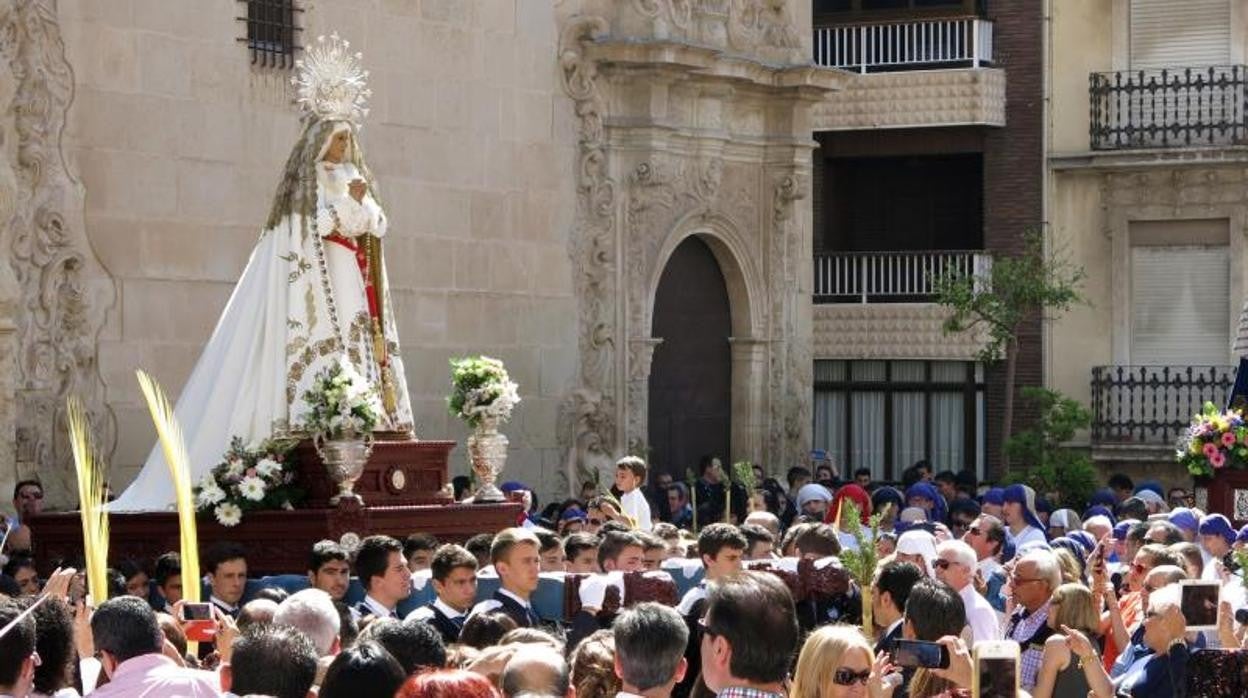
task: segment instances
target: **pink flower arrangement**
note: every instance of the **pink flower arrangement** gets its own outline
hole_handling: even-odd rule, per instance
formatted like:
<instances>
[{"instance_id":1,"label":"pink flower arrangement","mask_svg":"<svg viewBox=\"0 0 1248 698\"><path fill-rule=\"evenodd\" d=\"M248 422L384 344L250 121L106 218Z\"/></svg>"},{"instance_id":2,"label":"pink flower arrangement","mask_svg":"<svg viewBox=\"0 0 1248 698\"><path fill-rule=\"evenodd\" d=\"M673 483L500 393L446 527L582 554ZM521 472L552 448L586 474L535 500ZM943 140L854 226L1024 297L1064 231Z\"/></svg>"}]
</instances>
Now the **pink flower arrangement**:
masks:
<instances>
[{"instance_id":1,"label":"pink flower arrangement","mask_svg":"<svg viewBox=\"0 0 1248 698\"><path fill-rule=\"evenodd\" d=\"M1201 413L1194 416L1192 423L1182 436L1176 447L1176 460L1195 476L1211 476L1217 471L1228 467L1236 469L1248 468L1248 423L1241 412L1236 410L1221 412L1211 403L1206 403Z\"/></svg>"}]
</instances>

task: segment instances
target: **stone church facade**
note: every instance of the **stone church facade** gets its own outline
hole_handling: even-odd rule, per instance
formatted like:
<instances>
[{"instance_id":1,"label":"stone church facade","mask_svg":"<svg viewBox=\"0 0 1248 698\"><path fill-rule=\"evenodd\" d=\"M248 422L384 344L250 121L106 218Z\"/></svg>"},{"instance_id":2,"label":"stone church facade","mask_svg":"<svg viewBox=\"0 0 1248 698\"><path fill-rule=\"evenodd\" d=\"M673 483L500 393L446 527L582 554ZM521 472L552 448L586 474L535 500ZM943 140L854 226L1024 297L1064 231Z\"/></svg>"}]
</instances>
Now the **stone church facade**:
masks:
<instances>
[{"instance_id":1,"label":"stone church facade","mask_svg":"<svg viewBox=\"0 0 1248 698\"><path fill-rule=\"evenodd\" d=\"M545 497L562 495L625 452L649 453L657 466L683 476L692 450L675 459L653 454L652 369L674 342L655 333L656 309L666 268L682 245L701 245L716 261L727 318L725 389L726 460L750 459L779 474L811 448L811 109L845 84L848 74L810 65L810 3L767 0L295 0L296 43L336 30L364 53L375 96L361 139L392 223L385 245L419 437L463 439L465 432L445 411L449 357L480 352L504 358L521 388L522 404L506 429L513 446L504 478L524 480ZM111 0L107 3L1 0L0 5L0 242L9 262L0 271L0 492L25 476L44 480L53 505L70 505L73 475L64 434L64 399L77 394L89 404L115 490L127 485L155 440L134 379L134 368L148 369L176 398L247 260L297 127L287 68L256 59L241 0ZM664 403L677 439L688 430Z\"/></svg>"}]
</instances>

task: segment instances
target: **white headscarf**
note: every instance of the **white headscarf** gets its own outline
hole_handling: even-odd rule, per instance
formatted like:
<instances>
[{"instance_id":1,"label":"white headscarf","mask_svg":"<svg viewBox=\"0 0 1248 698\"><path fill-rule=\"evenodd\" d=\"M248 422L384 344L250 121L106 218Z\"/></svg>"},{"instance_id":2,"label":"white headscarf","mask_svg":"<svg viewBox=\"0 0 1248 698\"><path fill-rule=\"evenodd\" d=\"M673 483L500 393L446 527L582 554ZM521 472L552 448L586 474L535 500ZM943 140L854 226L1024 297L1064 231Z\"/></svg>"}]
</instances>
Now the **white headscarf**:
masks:
<instances>
[{"instance_id":1,"label":"white headscarf","mask_svg":"<svg viewBox=\"0 0 1248 698\"><path fill-rule=\"evenodd\" d=\"M897 542L896 553L910 555L920 555L925 560L925 574L930 577L934 577L932 562L937 558L935 538L925 530L911 530L902 534Z\"/></svg>"}]
</instances>

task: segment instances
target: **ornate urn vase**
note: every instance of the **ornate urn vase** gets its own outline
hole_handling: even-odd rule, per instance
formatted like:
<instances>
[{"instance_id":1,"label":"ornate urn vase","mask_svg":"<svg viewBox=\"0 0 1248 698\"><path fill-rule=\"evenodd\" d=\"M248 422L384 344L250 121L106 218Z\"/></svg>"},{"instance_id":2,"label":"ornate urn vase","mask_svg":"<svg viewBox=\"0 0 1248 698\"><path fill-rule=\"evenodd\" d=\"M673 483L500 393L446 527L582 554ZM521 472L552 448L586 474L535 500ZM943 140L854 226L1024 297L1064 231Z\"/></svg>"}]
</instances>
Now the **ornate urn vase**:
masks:
<instances>
[{"instance_id":1,"label":"ornate urn vase","mask_svg":"<svg viewBox=\"0 0 1248 698\"><path fill-rule=\"evenodd\" d=\"M473 501L477 503L494 503L506 501L506 497L495 484L504 466L509 442L507 437L498 431L498 417L484 416L467 439L467 447L471 465L478 484L477 491Z\"/></svg>"},{"instance_id":2,"label":"ornate urn vase","mask_svg":"<svg viewBox=\"0 0 1248 698\"><path fill-rule=\"evenodd\" d=\"M373 442L371 434L364 438L325 439L320 433L314 437L315 447L325 465L329 478L338 488L338 493L330 498L330 504L336 506L344 500L354 501L363 505L363 500L354 490L355 483L359 479L372 452Z\"/></svg>"}]
</instances>

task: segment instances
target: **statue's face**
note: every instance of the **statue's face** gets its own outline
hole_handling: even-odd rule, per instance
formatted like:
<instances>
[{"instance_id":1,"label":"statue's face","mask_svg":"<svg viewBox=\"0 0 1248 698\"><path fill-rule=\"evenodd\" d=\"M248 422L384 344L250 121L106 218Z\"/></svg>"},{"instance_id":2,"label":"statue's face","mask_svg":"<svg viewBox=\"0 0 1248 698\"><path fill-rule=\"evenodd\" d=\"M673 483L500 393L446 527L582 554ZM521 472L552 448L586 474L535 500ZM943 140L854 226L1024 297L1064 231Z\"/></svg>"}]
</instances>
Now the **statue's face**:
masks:
<instances>
[{"instance_id":1,"label":"statue's face","mask_svg":"<svg viewBox=\"0 0 1248 698\"><path fill-rule=\"evenodd\" d=\"M349 132L344 129L333 134L323 159L328 162L337 163L341 163L345 156L349 142Z\"/></svg>"}]
</instances>

